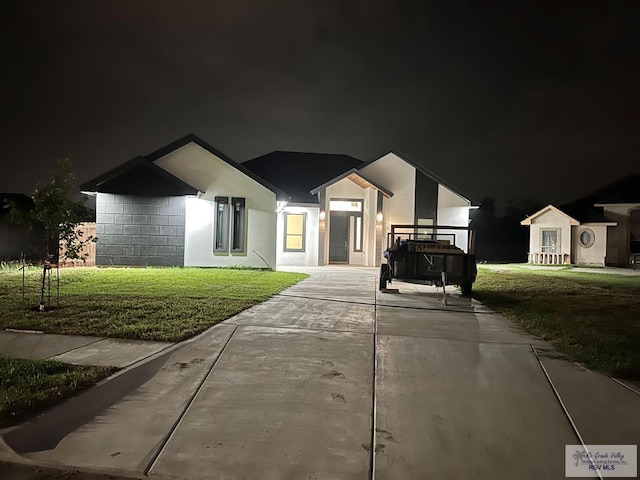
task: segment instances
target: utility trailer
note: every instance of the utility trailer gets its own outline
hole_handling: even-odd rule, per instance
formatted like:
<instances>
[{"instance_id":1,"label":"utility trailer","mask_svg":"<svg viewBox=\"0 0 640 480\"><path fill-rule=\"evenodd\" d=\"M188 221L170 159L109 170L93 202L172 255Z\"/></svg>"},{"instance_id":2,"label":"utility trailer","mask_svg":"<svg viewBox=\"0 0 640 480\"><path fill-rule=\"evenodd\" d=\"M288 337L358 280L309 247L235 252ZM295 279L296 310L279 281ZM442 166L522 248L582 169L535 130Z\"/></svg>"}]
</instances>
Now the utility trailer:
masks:
<instances>
[{"instance_id":1,"label":"utility trailer","mask_svg":"<svg viewBox=\"0 0 640 480\"><path fill-rule=\"evenodd\" d=\"M391 230L387 235L387 248L384 253L387 262L380 265L380 291L386 290L387 284L397 280L404 282L431 285L442 287L446 285L459 285L464 296L471 296L472 285L476 278L477 272L475 255L473 254L475 237L473 229L469 227L429 225L392 225ZM467 253L456 245L456 232L467 232Z\"/></svg>"}]
</instances>

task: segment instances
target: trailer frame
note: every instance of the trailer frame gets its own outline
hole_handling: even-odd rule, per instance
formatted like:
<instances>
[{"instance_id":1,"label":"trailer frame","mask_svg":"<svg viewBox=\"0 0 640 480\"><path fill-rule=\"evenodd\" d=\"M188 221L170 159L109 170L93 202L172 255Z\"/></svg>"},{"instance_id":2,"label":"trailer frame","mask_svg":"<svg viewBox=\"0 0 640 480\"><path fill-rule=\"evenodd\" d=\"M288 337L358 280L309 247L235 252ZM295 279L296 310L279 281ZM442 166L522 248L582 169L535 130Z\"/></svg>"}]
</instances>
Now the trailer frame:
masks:
<instances>
[{"instance_id":1,"label":"trailer frame","mask_svg":"<svg viewBox=\"0 0 640 480\"><path fill-rule=\"evenodd\" d=\"M460 287L464 296L471 296L472 285L477 275L476 259L474 254L475 232L471 227L436 225L397 224L392 226L387 236L387 248L384 253L388 263L381 263L379 291L384 291L393 280L411 283L431 285L443 288L447 285L456 285ZM455 245L456 231L467 231L467 253Z\"/></svg>"}]
</instances>

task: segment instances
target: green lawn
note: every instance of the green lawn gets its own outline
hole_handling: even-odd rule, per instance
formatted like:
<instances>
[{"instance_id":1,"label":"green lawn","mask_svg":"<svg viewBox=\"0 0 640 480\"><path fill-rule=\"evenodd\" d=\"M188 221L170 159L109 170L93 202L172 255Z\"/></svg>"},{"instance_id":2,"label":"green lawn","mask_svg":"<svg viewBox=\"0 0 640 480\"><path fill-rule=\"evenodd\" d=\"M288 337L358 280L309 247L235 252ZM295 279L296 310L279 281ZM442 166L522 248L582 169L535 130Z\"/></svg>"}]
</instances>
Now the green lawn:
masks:
<instances>
[{"instance_id":1,"label":"green lawn","mask_svg":"<svg viewBox=\"0 0 640 480\"><path fill-rule=\"evenodd\" d=\"M480 266L473 296L494 310L517 322L528 331L551 342L558 351L590 368L623 378L640 379L640 276L630 276L562 270L532 270L520 265L502 266Z\"/></svg>"},{"instance_id":2,"label":"green lawn","mask_svg":"<svg viewBox=\"0 0 640 480\"><path fill-rule=\"evenodd\" d=\"M81 389L87 388L117 370L111 367L77 366L64 364L56 361L34 360L12 358L0 355L0 428L16 423L28 414L52 404L68 396Z\"/></svg>"},{"instance_id":3,"label":"green lawn","mask_svg":"<svg viewBox=\"0 0 640 480\"><path fill-rule=\"evenodd\" d=\"M60 304L56 303L55 271L52 276L51 309L41 313L34 309L39 303L40 270L29 269L26 276L27 294L24 302L21 297L22 275L18 270L0 270L0 330L5 328L39 330L49 333L88 335L150 340L179 341L192 336L221 321L265 300L306 277L306 274L243 269L155 268L60 268Z\"/></svg>"}]
</instances>

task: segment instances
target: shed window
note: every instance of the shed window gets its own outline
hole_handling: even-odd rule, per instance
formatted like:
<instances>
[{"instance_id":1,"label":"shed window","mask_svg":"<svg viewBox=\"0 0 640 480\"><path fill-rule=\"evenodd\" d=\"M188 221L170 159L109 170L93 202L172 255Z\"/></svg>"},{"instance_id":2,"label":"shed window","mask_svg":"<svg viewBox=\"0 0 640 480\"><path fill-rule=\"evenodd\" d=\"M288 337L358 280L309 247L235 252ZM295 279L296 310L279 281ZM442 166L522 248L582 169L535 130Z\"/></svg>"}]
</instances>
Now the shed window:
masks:
<instances>
[{"instance_id":1,"label":"shed window","mask_svg":"<svg viewBox=\"0 0 640 480\"><path fill-rule=\"evenodd\" d=\"M305 248L305 235L306 213L297 214L285 213L284 216L284 251L300 252L304 252Z\"/></svg>"},{"instance_id":2,"label":"shed window","mask_svg":"<svg viewBox=\"0 0 640 480\"><path fill-rule=\"evenodd\" d=\"M215 207L214 238L214 252L228 252L228 246L229 212L228 197L215 197Z\"/></svg>"},{"instance_id":3,"label":"shed window","mask_svg":"<svg viewBox=\"0 0 640 480\"><path fill-rule=\"evenodd\" d=\"M595 237L594 232L590 229L585 229L580 233L579 237L579 241L582 246L586 248L587 248L591 247L594 243L595 241Z\"/></svg>"},{"instance_id":4,"label":"shed window","mask_svg":"<svg viewBox=\"0 0 640 480\"><path fill-rule=\"evenodd\" d=\"M542 240L542 252L549 253L560 253L560 248L558 240L559 234L558 230L541 230Z\"/></svg>"},{"instance_id":5,"label":"shed window","mask_svg":"<svg viewBox=\"0 0 640 480\"><path fill-rule=\"evenodd\" d=\"M233 198L232 200L233 214L233 222L231 246L231 252L245 252L246 238L245 232L246 230L246 219L245 198Z\"/></svg>"}]
</instances>

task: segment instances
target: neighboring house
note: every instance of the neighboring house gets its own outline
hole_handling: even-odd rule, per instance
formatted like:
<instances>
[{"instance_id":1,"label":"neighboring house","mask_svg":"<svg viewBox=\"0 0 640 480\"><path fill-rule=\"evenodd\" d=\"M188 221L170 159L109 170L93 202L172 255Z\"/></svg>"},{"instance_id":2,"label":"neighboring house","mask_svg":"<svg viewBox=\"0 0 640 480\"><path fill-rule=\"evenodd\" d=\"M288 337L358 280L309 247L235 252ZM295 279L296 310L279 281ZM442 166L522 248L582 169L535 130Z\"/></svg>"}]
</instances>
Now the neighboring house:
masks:
<instances>
[{"instance_id":1,"label":"neighboring house","mask_svg":"<svg viewBox=\"0 0 640 480\"><path fill-rule=\"evenodd\" d=\"M576 201L557 207L549 205L522 221L522 225L530 226L530 239L529 262L536 264L560 264L628 266L636 255L640 255L640 175L631 175Z\"/></svg>"},{"instance_id":2,"label":"neighboring house","mask_svg":"<svg viewBox=\"0 0 640 480\"><path fill-rule=\"evenodd\" d=\"M31 259L39 258L42 245L41 246L42 239L37 232L31 230L25 225L18 224L12 221L8 202L13 202L17 208L25 213L31 210L34 206L32 199L26 195L15 193L0 193L0 260L19 260L22 254Z\"/></svg>"},{"instance_id":3,"label":"neighboring house","mask_svg":"<svg viewBox=\"0 0 640 480\"><path fill-rule=\"evenodd\" d=\"M407 224L468 226L470 201L432 173L403 156L392 152L366 163L346 155L282 152L274 152L239 164L194 135L189 135L145 157L138 157L82 185L81 189L96 194L98 244L96 259L97 265L251 266L255 267L298 266L314 266L336 263L371 266L380 265L391 224ZM456 233L456 245L466 250L467 232L437 232Z\"/></svg>"}]
</instances>

